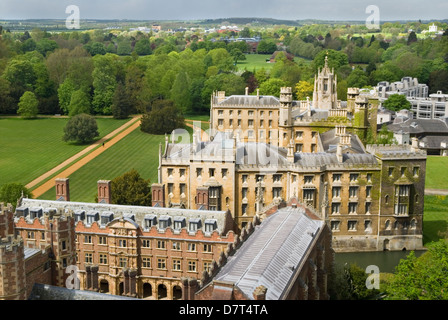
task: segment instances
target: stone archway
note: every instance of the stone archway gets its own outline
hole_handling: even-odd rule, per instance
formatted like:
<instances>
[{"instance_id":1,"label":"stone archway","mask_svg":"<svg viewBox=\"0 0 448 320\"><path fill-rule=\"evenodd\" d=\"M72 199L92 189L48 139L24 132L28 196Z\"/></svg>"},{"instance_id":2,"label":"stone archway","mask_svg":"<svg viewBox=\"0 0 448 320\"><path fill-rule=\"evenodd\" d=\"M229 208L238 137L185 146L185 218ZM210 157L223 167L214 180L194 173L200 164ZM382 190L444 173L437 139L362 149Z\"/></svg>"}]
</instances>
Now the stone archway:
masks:
<instances>
[{"instance_id":1,"label":"stone archway","mask_svg":"<svg viewBox=\"0 0 448 320\"><path fill-rule=\"evenodd\" d=\"M152 285L149 283L143 283L142 290L143 288L143 298L147 298L152 296L153 294L152 289Z\"/></svg>"},{"instance_id":2,"label":"stone archway","mask_svg":"<svg viewBox=\"0 0 448 320\"><path fill-rule=\"evenodd\" d=\"M390 241L389 239L385 239L383 243L383 250L385 251L389 251L390 249Z\"/></svg>"},{"instance_id":3,"label":"stone archway","mask_svg":"<svg viewBox=\"0 0 448 320\"><path fill-rule=\"evenodd\" d=\"M159 300L168 298L167 297L167 288L164 284L160 284L158 285L157 294L157 299Z\"/></svg>"},{"instance_id":4,"label":"stone archway","mask_svg":"<svg viewBox=\"0 0 448 320\"><path fill-rule=\"evenodd\" d=\"M100 292L103 293L109 293L109 282L105 279L101 279L100 282Z\"/></svg>"},{"instance_id":5,"label":"stone archway","mask_svg":"<svg viewBox=\"0 0 448 320\"><path fill-rule=\"evenodd\" d=\"M173 300L181 300L182 298L182 289L181 287L176 285L176 286L173 287Z\"/></svg>"}]
</instances>

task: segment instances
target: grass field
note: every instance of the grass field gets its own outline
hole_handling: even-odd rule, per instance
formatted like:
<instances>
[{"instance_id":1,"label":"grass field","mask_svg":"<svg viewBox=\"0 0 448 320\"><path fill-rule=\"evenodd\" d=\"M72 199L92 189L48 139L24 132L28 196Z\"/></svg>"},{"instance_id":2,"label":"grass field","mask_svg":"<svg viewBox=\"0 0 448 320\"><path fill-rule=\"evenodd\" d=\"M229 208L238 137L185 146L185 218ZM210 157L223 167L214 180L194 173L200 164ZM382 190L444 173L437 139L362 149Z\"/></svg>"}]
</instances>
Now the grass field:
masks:
<instances>
[{"instance_id":1,"label":"grass field","mask_svg":"<svg viewBox=\"0 0 448 320\"><path fill-rule=\"evenodd\" d=\"M437 241L441 238L448 238L448 196L425 196L424 213L423 220L424 218L423 227L423 240L424 244L426 244L433 241Z\"/></svg>"},{"instance_id":2,"label":"grass field","mask_svg":"<svg viewBox=\"0 0 448 320\"><path fill-rule=\"evenodd\" d=\"M426 173L426 177L425 186L426 188L443 189L448 189L448 157L436 156L428 156L427 160Z\"/></svg>"},{"instance_id":3,"label":"grass field","mask_svg":"<svg viewBox=\"0 0 448 320\"><path fill-rule=\"evenodd\" d=\"M93 202L97 191L97 181L102 179L111 180L119 176L132 169L137 170L144 179L150 179L152 184L157 182L158 154L158 147L160 142L164 143L165 135L151 135L141 132L138 128L136 130L74 173L70 177L70 195L71 201ZM53 188L38 198L51 200L55 200L55 190Z\"/></svg>"},{"instance_id":4,"label":"grass field","mask_svg":"<svg viewBox=\"0 0 448 320\"><path fill-rule=\"evenodd\" d=\"M14 182L26 184L54 167L86 147L86 145L69 144L62 141L63 129L69 119L65 118L44 118L32 120L24 120L17 118L8 118L4 119L0 119L0 186L4 184ZM97 121L99 129L100 138L106 135L129 120L117 120L109 118L98 118Z\"/></svg>"},{"instance_id":5,"label":"grass field","mask_svg":"<svg viewBox=\"0 0 448 320\"><path fill-rule=\"evenodd\" d=\"M238 69L242 71L245 70L253 72L255 70L263 68L266 70L270 70L273 66L274 64L265 62L267 58L268 59L272 56L269 54L246 54L246 60L240 61L237 64Z\"/></svg>"}]
</instances>

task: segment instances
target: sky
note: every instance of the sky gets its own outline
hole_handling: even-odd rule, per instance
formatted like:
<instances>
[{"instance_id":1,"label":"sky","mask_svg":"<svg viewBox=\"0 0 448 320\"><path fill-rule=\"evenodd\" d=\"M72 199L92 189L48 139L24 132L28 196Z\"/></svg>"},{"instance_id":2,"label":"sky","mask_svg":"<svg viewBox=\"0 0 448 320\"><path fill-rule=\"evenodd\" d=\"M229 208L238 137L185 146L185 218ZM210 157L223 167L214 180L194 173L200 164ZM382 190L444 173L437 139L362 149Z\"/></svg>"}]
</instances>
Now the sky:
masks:
<instances>
[{"instance_id":1,"label":"sky","mask_svg":"<svg viewBox=\"0 0 448 320\"><path fill-rule=\"evenodd\" d=\"M65 19L71 14L66 12L67 5L78 5L81 19L118 19L141 20L188 20L245 17L272 18L290 20L312 19L329 20L352 20L363 21L367 19L371 13L366 13L366 9L370 4L378 7L381 20L439 20L448 18L448 0L409 0L405 1L383 0L253 0L108 0L0 0L0 19Z\"/></svg>"}]
</instances>

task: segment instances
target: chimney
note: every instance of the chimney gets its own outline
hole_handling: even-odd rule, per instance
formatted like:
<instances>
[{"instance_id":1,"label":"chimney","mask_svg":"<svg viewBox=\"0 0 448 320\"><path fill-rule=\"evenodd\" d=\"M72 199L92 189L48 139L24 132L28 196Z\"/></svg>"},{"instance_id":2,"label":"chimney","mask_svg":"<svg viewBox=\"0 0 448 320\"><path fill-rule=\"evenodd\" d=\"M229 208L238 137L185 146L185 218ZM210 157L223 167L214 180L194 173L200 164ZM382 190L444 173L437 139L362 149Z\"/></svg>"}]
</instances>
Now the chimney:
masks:
<instances>
[{"instance_id":1,"label":"chimney","mask_svg":"<svg viewBox=\"0 0 448 320\"><path fill-rule=\"evenodd\" d=\"M217 94L217 103L219 103L225 100L225 91L218 91Z\"/></svg>"},{"instance_id":2,"label":"chimney","mask_svg":"<svg viewBox=\"0 0 448 320\"><path fill-rule=\"evenodd\" d=\"M249 87L246 87L245 90L245 95L249 95Z\"/></svg>"},{"instance_id":3,"label":"chimney","mask_svg":"<svg viewBox=\"0 0 448 320\"><path fill-rule=\"evenodd\" d=\"M261 285L255 289L253 293L254 300L266 300L266 298L267 288L265 286Z\"/></svg>"},{"instance_id":4,"label":"chimney","mask_svg":"<svg viewBox=\"0 0 448 320\"><path fill-rule=\"evenodd\" d=\"M257 88L257 98L259 101L260 95L259 88Z\"/></svg>"},{"instance_id":5,"label":"chimney","mask_svg":"<svg viewBox=\"0 0 448 320\"><path fill-rule=\"evenodd\" d=\"M104 203L109 204L111 199L111 181L109 180L100 180L97 182L98 190L98 203Z\"/></svg>"},{"instance_id":6,"label":"chimney","mask_svg":"<svg viewBox=\"0 0 448 320\"><path fill-rule=\"evenodd\" d=\"M67 178L58 178L55 180L56 196L56 200L61 201L70 201L69 188L69 179Z\"/></svg>"},{"instance_id":7,"label":"chimney","mask_svg":"<svg viewBox=\"0 0 448 320\"><path fill-rule=\"evenodd\" d=\"M291 139L289 144L288 145L287 158L288 162L293 163L294 163L294 149L293 140Z\"/></svg>"},{"instance_id":8,"label":"chimney","mask_svg":"<svg viewBox=\"0 0 448 320\"><path fill-rule=\"evenodd\" d=\"M412 138L411 139L411 150L412 152L416 152L419 151L419 145L418 138L414 137Z\"/></svg>"},{"instance_id":9,"label":"chimney","mask_svg":"<svg viewBox=\"0 0 448 320\"><path fill-rule=\"evenodd\" d=\"M344 162L343 161L342 144L338 143L337 148L336 154L338 162L340 163Z\"/></svg>"}]
</instances>

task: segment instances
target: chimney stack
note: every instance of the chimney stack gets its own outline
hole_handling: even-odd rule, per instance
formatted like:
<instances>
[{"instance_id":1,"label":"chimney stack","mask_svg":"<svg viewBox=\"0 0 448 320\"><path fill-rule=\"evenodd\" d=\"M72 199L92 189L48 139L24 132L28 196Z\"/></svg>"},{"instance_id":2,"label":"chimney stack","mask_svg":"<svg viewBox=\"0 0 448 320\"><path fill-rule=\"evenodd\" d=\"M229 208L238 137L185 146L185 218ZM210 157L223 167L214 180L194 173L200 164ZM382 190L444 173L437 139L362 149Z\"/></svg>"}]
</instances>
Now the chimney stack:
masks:
<instances>
[{"instance_id":1,"label":"chimney stack","mask_svg":"<svg viewBox=\"0 0 448 320\"><path fill-rule=\"evenodd\" d=\"M245 95L249 95L249 87L246 87L245 90Z\"/></svg>"},{"instance_id":2,"label":"chimney stack","mask_svg":"<svg viewBox=\"0 0 448 320\"><path fill-rule=\"evenodd\" d=\"M69 179L67 178L58 178L55 180L56 196L56 200L61 201L70 201L69 186Z\"/></svg>"},{"instance_id":3,"label":"chimney stack","mask_svg":"<svg viewBox=\"0 0 448 320\"><path fill-rule=\"evenodd\" d=\"M109 180L100 180L97 182L98 190L98 203L104 203L109 204L111 199L111 181Z\"/></svg>"}]
</instances>

